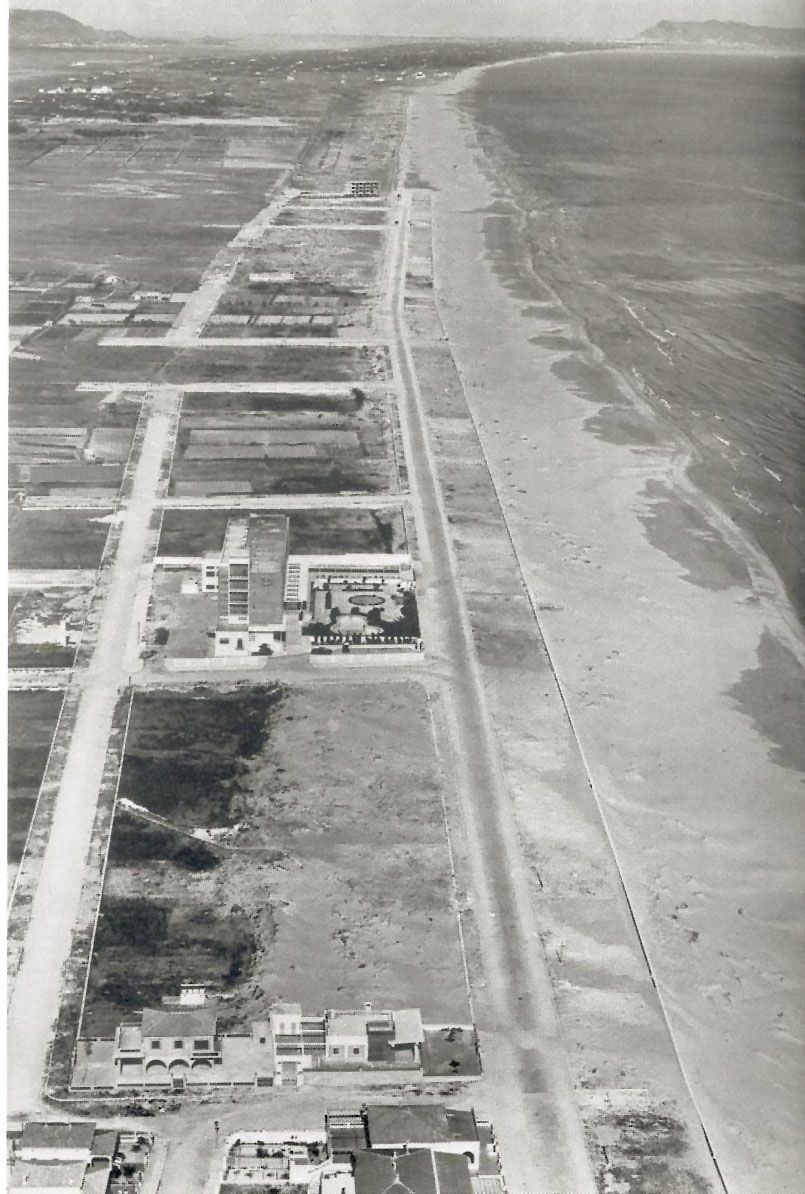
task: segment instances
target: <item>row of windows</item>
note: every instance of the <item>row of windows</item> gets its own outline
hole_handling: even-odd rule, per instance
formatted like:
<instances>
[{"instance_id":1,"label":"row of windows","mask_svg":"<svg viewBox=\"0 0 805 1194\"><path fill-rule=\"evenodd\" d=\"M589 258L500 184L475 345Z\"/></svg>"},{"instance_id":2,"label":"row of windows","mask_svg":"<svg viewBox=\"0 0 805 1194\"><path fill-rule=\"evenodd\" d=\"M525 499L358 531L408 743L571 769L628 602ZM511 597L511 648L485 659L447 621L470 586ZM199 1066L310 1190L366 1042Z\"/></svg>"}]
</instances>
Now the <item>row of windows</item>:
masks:
<instances>
[{"instance_id":1,"label":"row of windows","mask_svg":"<svg viewBox=\"0 0 805 1194\"><path fill-rule=\"evenodd\" d=\"M193 1051L208 1051L210 1047L209 1039L193 1039ZM173 1049L183 1049L185 1046L185 1039L175 1039L173 1042ZM162 1041L154 1038L151 1042L151 1050L160 1050L162 1046Z\"/></svg>"}]
</instances>

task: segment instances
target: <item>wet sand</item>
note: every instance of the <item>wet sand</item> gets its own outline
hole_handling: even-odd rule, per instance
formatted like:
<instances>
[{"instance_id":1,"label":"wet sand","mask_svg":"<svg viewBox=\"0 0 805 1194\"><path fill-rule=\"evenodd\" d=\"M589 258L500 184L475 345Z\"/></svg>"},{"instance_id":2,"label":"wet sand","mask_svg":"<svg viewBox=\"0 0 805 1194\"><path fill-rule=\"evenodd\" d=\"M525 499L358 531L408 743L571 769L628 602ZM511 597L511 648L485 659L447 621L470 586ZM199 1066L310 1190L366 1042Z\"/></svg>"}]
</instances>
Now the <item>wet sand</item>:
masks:
<instances>
[{"instance_id":1,"label":"wet sand","mask_svg":"<svg viewBox=\"0 0 805 1194\"><path fill-rule=\"evenodd\" d=\"M560 1020L576 1065L580 1102L602 1081L593 1065L592 1037L608 1029L600 1008L625 996L629 966L599 924L573 924L570 910L574 889L593 907L607 907L612 895L612 855L617 858L688 1084L731 1193L780 1194L801 1190L803 1094L801 891L803 833L799 814L805 761L801 733L805 642L780 580L764 556L689 478L690 448L589 340L584 325L530 269L520 236L521 214L480 149L468 119L446 85L415 97L412 126L419 176L434 187L437 301L525 581L579 746L559 749L552 724L535 704L530 757L504 723L506 676L491 685L523 840L538 861L543 943L557 954L552 971ZM678 1077L644 1053L638 1022L619 1040L624 1065L606 1076L606 1099L643 1067L639 1082ZM576 815L569 791L584 768L603 819L608 858Z\"/></svg>"}]
</instances>

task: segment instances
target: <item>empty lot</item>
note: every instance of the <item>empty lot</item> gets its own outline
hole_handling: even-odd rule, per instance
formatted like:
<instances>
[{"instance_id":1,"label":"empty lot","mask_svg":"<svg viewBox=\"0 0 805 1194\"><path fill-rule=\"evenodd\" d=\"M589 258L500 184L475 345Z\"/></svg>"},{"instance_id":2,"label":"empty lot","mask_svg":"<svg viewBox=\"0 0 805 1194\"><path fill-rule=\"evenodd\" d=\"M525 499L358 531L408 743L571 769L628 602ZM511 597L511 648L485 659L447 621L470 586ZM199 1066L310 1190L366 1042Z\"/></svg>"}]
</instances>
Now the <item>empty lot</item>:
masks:
<instances>
[{"instance_id":1,"label":"empty lot","mask_svg":"<svg viewBox=\"0 0 805 1194\"><path fill-rule=\"evenodd\" d=\"M308 1009L359 1006L368 999L382 1006L420 1005L427 1017L465 1022L468 1014L441 796L443 778L436 758L426 694L418 684L345 684L287 688L279 685L222 692L138 694L135 700L120 793L185 829L241 826L228 839L233 849L212 849L179 834L149 827L117 813L83 1033L108 1032L123 1014L176 989L183 977L207 981L230 997L222 1009L229 1024L264 1014L271 999L297 999Z\"/></svg>"}]
</instances>

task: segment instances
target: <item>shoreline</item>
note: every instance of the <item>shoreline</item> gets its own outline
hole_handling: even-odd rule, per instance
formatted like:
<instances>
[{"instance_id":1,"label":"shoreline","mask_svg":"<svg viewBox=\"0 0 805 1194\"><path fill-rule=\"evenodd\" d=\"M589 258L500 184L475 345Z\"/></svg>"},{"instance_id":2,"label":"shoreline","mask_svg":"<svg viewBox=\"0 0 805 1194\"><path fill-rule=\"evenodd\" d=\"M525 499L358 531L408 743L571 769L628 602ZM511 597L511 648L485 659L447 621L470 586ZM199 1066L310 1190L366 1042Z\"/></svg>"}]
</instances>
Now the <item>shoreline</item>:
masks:
<instances>
[{"instance_id":1,"label":"shoreline","mask_svg":"<svg viewBox=\"0 0 805 1194\"><path fill-rule=\"evenodd\" d=\"M517 210L523 261L527 259L539 285L550 289L554 300L580 323L582 336L620 378L634 405L658 418L687 448L686 476L727 535L743 554L755 557L754 578L772 575L790 609L792 641L805 642L805 574L801 565L805 548L805 524L798 504L800 473L788 463L788 476L781 458L777 464L765 454L769 446L761 438L744 440L734 424L728 441L715 432L728 426L721 423L724 407L679 405L673 408L663 396L663 385L676 386L681 374L658 374L656 352L668 357L669 331L662 335L643 322L615 280L606 284L594 277L594 260L586 260L578 236L567 236L554 206L535 207L535 195L518 175L516 149L500 140L498 129L484 120L469 92L483 79L480 71L457 96L460 109L472 125L484 171L500 186ZM639 47L641 57L651 54L690 56L685 47ZM712 382L694 370L680 379L689 389L698 382L702 394ZM515 283L523 262L503 265L502 282ZM777 55L723 51L718 57L782 57ZM637 284L630 295L650 300L651 290ZM774 356L761 362L753 361L754 368L770 371ZM600 418L599 434L607 435L606 414ZM745 472L747 453L756 467ZM694 54L707 58L710 49L702 48ZM754 272L763 275L765 268L754 264ZM788 428L792 440L797 434L796 426ZM500 63L482 69L494 72ZM672 308L663 317L673 320ZM515 59L505 66L523 65ZM626 341L630 352L621 351Z\"/></svg>"},{"instance_id":2,"label":"shoreline","mask_svg":"<svg viewBox=\"0 0 805 1194\"><path fill-rule=\"evenodd\" d=\"M797 734L789 723L782 743L774 721L795 715L804 644L776 570L690 479L690 450L588 339L583 327L536 275L523 271L515 205L483 152L456 97L494 65L470 70L415 100L437 143L418 172L436 188L437 300L534 607L572 717L655 969L688 1081L732 1191L795 1190L799 1158L793 1112L802 1100L795 1049L797 973L790 954L801 875L795 845ZM590 433L590 415L615 408L621 434L604 439ZM522 833L541 810L519 808ZM757 792L766 805L758 818ZM758 1106L768 1123L758 1126Z\"/></svg>"}]
</instances>

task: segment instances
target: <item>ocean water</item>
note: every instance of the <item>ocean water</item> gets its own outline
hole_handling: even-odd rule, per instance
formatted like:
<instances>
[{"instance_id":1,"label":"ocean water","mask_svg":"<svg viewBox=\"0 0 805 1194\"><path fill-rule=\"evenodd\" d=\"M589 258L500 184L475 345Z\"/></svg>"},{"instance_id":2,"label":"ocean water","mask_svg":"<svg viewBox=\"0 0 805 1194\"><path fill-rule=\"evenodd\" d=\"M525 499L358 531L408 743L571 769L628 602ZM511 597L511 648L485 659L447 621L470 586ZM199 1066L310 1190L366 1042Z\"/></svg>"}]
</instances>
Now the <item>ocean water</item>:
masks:
<instances>
[{"instance_id":1,"label":"ocean water","mask_svg":"<svg viewBox=\"0 0 805 1194\"><path fill-rule=\"evenodd\" d=\"M487 71L464 102L476 122L481 142L521 212L521 228L534 269L584 323L589 337L693 446L692 476L760 546L778 570L801 617L805 612L805 231L805 60L788 57L638 51L559 56Z\"/></svg>"}]
</instances>

